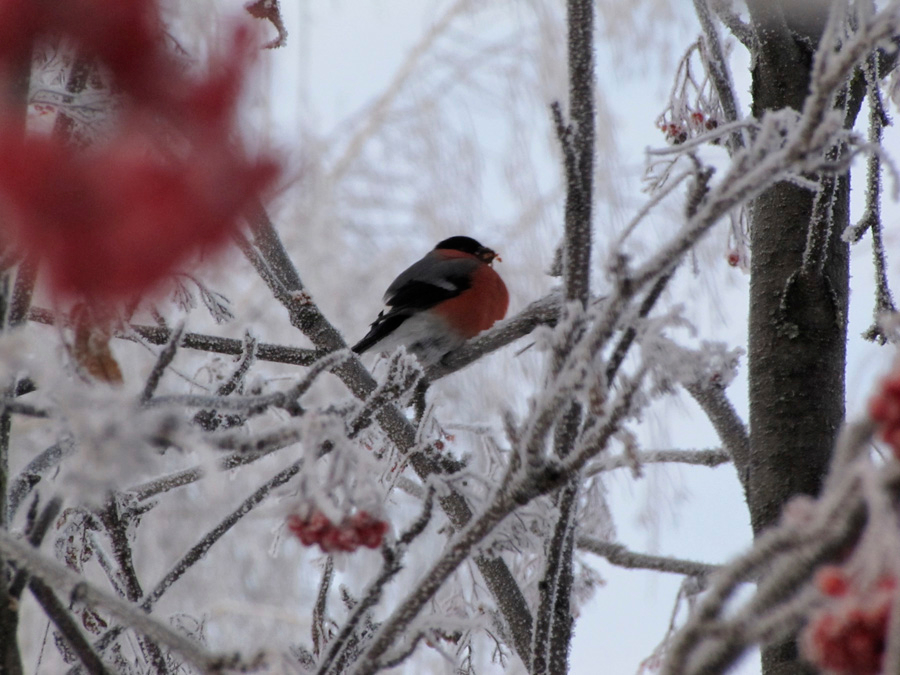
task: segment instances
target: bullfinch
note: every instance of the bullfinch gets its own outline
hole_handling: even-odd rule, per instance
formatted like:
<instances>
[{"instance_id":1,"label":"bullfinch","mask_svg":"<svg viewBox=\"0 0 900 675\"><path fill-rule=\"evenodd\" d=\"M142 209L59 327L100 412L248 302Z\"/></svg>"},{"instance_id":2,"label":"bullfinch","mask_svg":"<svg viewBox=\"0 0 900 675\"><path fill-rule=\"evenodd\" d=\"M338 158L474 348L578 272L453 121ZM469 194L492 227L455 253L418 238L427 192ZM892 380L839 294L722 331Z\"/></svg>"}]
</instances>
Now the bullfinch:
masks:
<instances>
[{"instance_id":1,"label":"bullfinch","mask_svg":"<svg viewBox=\"0 0 900 675\"><path fill-rule=\"evenodd\" d=\"M444 355L504 317L508 308L509 298L507 287L492 265L498 254L468 236L454 236L438 243L433 250L400 274L389 286L384 296L386 309L380 312L367 334L351 349L358 354L374 349L380 352L389 352L403 344L425 367L438 363Z\"/></svg>"}]
</instances>

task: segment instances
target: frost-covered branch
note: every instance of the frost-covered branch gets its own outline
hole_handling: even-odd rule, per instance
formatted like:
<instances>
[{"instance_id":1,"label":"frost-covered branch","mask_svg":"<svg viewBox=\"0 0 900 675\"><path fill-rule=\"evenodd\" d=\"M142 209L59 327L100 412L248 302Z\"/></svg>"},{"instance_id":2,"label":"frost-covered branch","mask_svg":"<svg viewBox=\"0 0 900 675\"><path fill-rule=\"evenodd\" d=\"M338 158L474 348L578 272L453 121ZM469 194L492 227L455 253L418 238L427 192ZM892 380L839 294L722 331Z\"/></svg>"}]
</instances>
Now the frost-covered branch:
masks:
<instances>
[{"instance_id":1,"label":"frost-covered branch","mask_svg":"<svg viewBox=\"0 0 900 675\"><path fill-rule=\"evenodd\" d=\"M20 505L36 484L40 482L46 473L58 466L60 462L75 451L75 444L71 436L62 439L39 453L23 468L12 482L9 491L9 518L11 522L16 514Z\"/></svg>"},{"instance_id":2,"label":"frost-covered branch","mask_svg":"<svg viewBox=\"0 0 900 675\"><path fill-rule=\"evenodd\" d=\"M257 340L248 333L244 336L244 347L240 362L229 378L216 389L216 396L225 396L229 395L241 387L251 367L256 361ZM236 420L219 415L215 409L209 409L197 413L194 417L194 423L209 431L215 431L224 421L228 427L241 423L241 417Z\"/></svg>"},{"instance_id":3,"label":"frost-covered branch","mask_svg":"<svg viewBox=\"0 0 900 675\"><path fill-rule=\"evenodd\" d=\"M697 577L706 577L718 570L720 566L706 563L676 558L639 553L630 550L623 545L590 537L581 536L577 540L577 545L579 549L605 558L610 564L629 569L651 570Z\"/></svg>"},{"instance_id":4,"label":"frost-covered branch","mask_svg":"<svg viewBox=\"0 0 900 675\"><path fill-rule=\"evenodd\" d=\"M835 138L843 133L842 120L829 115L833 98L854 69L876 47L900 31L900 14L896 1L864 19L856 33L835 52L819 49L817 53L810 95L806 99L801 113L785 126L789 119L788 112L769 112L762 121L762 126L749 146L737 154L724 177L711 188L707 197L677 235L631 274L631 282L637 290L668 269L710 228L732 208L753 198L778 182L821 170L829 164L824 151L835 144ZM770 39L791 40L786 30L782 34L776 27L783 18L774 4L766 2L752 2L751 13L760 12L753 22L760 26L774 26Z\"/></svg>"},{"instance_id":5,"label":"frost-covered branch","mask_svg":"<svg viewBox=\"0 0 900 675\"><path fill-rule=\"evenodd\" d=\"M358 646L360 637L355 634L359 625L380 600L383 594L385 586L403 569L402 560L410 544L424 531L432 517L434 490L429 490L420 515L398 539L396 547L386 545L382 547L382 567L378 575L369 585L360 601L356 604L341 630L333 641L331 649L317 670L317 675L339 674L346 671L346 661L349 650Z\"/></svg>"},{"instance_id":6,"label":"frost-covered branch","mask_svg":"<svg viewBox=\"0 0 900 675\"><path fill-rule=\"evenodd\" d=\"M18 268L10 302L9 310L6 319L9 326L14 327L21 324L25 321L31 304L34 287L37 277L38 262L33 254L24 258Z\"/></svg>"},{"instance_id":7,"label":"frost-covered branch","mask_svg":"<svg viewBox=\"0 0 900 675\"><path fill-rule=\"evenodd\" d=\"M841 471L815 504L806 497L789 507L781 524L759 535L752 549L727 565L711 578L707 592L671 645L663 672L668 674L720 672L736 659L758 636L751 635L746 629L767 617L778 616L784 621L779 625L767 623L767 637L790 635L797 628L802 612L790 611L795 599L805 607L808 599L802 592L814 570L820 565L840 555L858 536L863 520L863 477L870 469L857 462L853 468L841 463L835 467ZM725 613L725 606L741 581L760 577L757 593L736 612L732 609Z\"/></svg>"},{"instance_id":8,"label":"frost-covered branch","mask_svg":"<svg viewBox=\"0 0 900 675\"><path fill-rule=\"evenodd\" d=\"M566 301L579 301L585 307L590 297L589 275L591 256L591 229L594 147L594 109L593 16L593 3L588 0L568 0L567 7L569 93L569 107L570 123L566 126L568 142L564 144L564 153L575 155L566 161L566 178L565 231L563 257L563 273Z\"/></svg>"},{"instance_id":9,"label":"frost-covered branch","mask_svg":"<svg viewBox=\"0 0 900 675\"><path fill-rule=\"evenodd\" d=\"M258 360L302 366L310 365L323 355L314 350L260 342L257 346L256 356ZM182 335L179 346L183 348L235 356L241 356L245 347L243 341L237 339L187 332ZM172 334L171 329L159 326L150 326L135 324L128 324L128 332L114 334L116 338L134 341L136 335L150 344L159 345L169 344ZM58 321L49 310L32 307L28 313L28 320L54 326Z\"/></svg>"},{"instance_id":10,"label":"frost-covered branch","mask_svg":"<svg viewBox=\"0 0 900 675\"><path fill-rule=\"evenodd\" d=\"M588 464L585 476L590 477L605 472L623 468L638 469L644 464L661 463L681 463L708 467L712 468L732 461L731 454L721 449L685 450L676 450L652 450L640 452L633 455L618 454L613 456L605 455Z\"/></svg>"},{"instance_id":11,"label":"frost-covered branch","mask_svg":"<svg viewBox=\"0 0 900 675\"><path fill-rule=\"evenodd\" d=\"M726 122L737 122L742 116L740 112L729 67L722 48L718 30L710 10L709 0L694 0L694 7L704 33L705 56L704 61L723 111ZM739 130L735 130L729 137L727 145L732 154L745 144Z\"/></svg>"},{"instance_id":12,"label":"frost-covered branch","mask_svg":"<svg viewBox=\"0 0 900 675\"><path fill-rule=\"evenodd\" d=\"M871 229L876 288L873 326L863 335L868 339L884 344L888 339L879 322L883 314L897 312L887 277L886 254L882 237L883 229L881 214L881 204L882 182L881 167L882 155L874 150L867 157L866 199L864 213L858 224L843 234L844 238L854 242L858 241L867 230ZM873 55L868 62L866 72L868 92L869 119L868 140L873 149L881 146L883 135L883 128L890 123L884 105L879 87L879 59Z\"/></svg>"},{"instance_id":13,"label":"frost-covered branch","mask_svg":"<svg viewBox=\"0 0 900 675\"><path fill-rule=\"evenodd\" d=\"M473 548L514 509L516 504L512 496L507 493L498 495L490 507L477 516L460 532L453 539L447 550L432 566L418 583L415 588L398 606L379 628L366 650L357 663L355 672L359 675L373 675L381 666L381 659L446 580L470 554Z\"/></svg>"},{"instance_id":14,"label":"frost-covered branch","mask_svg":"<svg viewBox=\"0 0 900 675\"><path fill-rule=\"evenodd\" d=\"M10 595L17 599L26 584L33 595L73 652L90 675L105 675L110 672L94 650L69 611L58 598L51 588L39 578L28 579L28 570L24 568L18 570L10 588ZM62 501L54 497L47 504L27 534L28 543L37 550L51 525L59 513Z\"/></svg>"},{"instance_id":15,"label":"frost-covered branch","mask_svg":"<svg viewBox=\"0 0 900 675\"><path fill-rule=\"evenodd\" d=\"M156 363L148 376L144 389L139 398L140 404L147 404L153 396L165 371L174 359L177 352L179 342L184 329L184 322L175 328L169 341L159 355Z\"/></svg>"},{"instance_id":16,"label":"frost-covered branch","mask_svg":"<svg viewBox=\"0 0 900 675\"><path fill-rule=\"evenodd\" d=\"M550 369L554 374L559 372L576 341L584 332L585 313L590 299L590 274L592 246L592 209L594 174L595 117L594 90L595 86L593 53L594 7L592 0L567 0L569 108L570 122L565 124L558 104L553 107L559 141L563 150L566 190L562 263L564 303L562 310L566 329L554 346ZM548 672L560 672L567 667L571 630L571 603L574 524L580 477L576 472L556 496L558 515L548 546L532 640L530 671L536 675ZM583 412L580 402L572 398L556 419L552 456L560 459L569 455L576 442ZM533 466L539 464L536 443L527 461Z\"/></svg>"},{"instance_id":17,"label":"frost-covered branch","mask_svg":"<svg viewBox=\"0 0 900 675\"><path fill-rule=\"evenodd\" d=\"M255 492L242 502L240 506L211 530L180 559L172 568L143 599L140 607L149 612L162 595L196 563L208 552L210 548L238 522L264 500L272 490L286 483L298 473L303 463L302 458L282 470L261 486Z\"/></svg>"},{"instance_id":18,"label":"frost-covered branch","mask_svg":"<svg viewBox=\"0 0 900 675\"><path fill-rule=\"evenodd\" d=\"M560 462L511 462L508 476L487 506L458 533L447 550L383 624L357 665L357 672L366 675L373 673L383 665L381 660L398 636L404 632L433 595L479 543L501 522L518 507L559 488L578 476L587 461L601 451L626 417L632 413L633 398L643 379L640 375L622 383L620 395L610 406L609 411L587 437L579 441L571 456ZM546 433L545 426L528 424L522 433L516 433L519 446L514 452L528 454L528 446L534 443L536 437ZM544 398L542 404L546 411L555 407L557 398L553 396ZM569 377L568 362L555 378ZM591 343L596 336L584 334L581 340ZM535 415L545 418L544 412Z\"/></svg>"},{"instance_id":19,"label":"frost-covered branch","mask_svg":"<svg viewBox=\"0 0 900 675\"><path fill-rule=\"evenodd\" d=\"M540 325L554 325L559 315L561 301L559 292L552 292L546 296L531 303L518 314L497 323L490 329L470 340L460 347L446 354L441 362L429 368L426 375L429 381L434 381L464 368L482 357L515 341L533 332Z\"/></svg>"},{"instance_id":20,"label":"frost-covered branch","mask_svg":"<svg viewBox=\"0 0 900 675\"><path fill-rule=\"evenodd\" d=\"M270 407L281 408L293 416L297 416L303 413L299 400L321 374L340 367L343 362L351 358L351 351L341 350L326 355L314 362L304 377L299 379L296 384L283 391L253 396L203 395L175 395L159 396L147 401L146 406L161 407L169 406L180 407L198 407L239 411L249 416L258 414Z\"/></svg>"},{"instance_id":21,"label":"frost-covered branch","mask_svg":"<svg viewBox=\"0 0 900 675\"><path fill-rule=\"evenodd\" d=\"M325 566L320 583L316 601L312 614L311 627L311 635L313 647L313 654L318 657L321 652L324 648L327 641L327 637L325 625L325 620L326 604L328 595L334 575L334 565L333 556L330 555L326 557Z\"/></svg>"},{"instance_id":22,"label":"frost-covered branch","mask_svg":"<svg viewBox=\"0 0 900 675\"><path fill-rule=\"evenodd\" d=\"M78 624L69 611L49 586L39 578L32 578L29 583L29 589L46 615L52 622L87 672L91 675L106 675L114 672L108 669L82 632Z\"/></svg>"},{"instance_id":23,"label":"frost-covered branch","mask_svg":"<svg viewBox=\"0 0 900 675\"><path fill-rule=\"evenodd\" d=\"M178 653L189 662L205 672L215 673L231 670L251 670L259 660L247 662L238 655L218 655L211 653L148 615L138 607L112 594L97 588L78 575L57 562L47 559L27 544L5 531L0 531L0 548L5 558L28 570L32 577L39 579L49 587L68 594L69 600L74 603L82 603L108 611L120 621L157 643Z\"/></svg>"},{"instance_id":24,"label":"frost-covered branch","mask_svg":"<svg viewBox=\"0 0 900 675\"><path fill-rule=\"evenodd\" d=\"M727 27L734 37L738 39L748 50L753 51L756 47L756 38L750 26L741 20L739 16L733 11L730 0L712 0L712 7L722 22Z\"/></svg>"},{"instance_id":25,"label":"frost-covered branch","mask_svg":"<svg viewBox=\"0 0 900 675\"><path fill-rule=\"evenodd\" d=\"M686 389L702 408L714 426L725 448L733 461L741 483L746 490L750 456L750 443L747 428L730 402L723 388L715 384L702 384L698 382L685 384Z\"/></svg>"}]
</instances>

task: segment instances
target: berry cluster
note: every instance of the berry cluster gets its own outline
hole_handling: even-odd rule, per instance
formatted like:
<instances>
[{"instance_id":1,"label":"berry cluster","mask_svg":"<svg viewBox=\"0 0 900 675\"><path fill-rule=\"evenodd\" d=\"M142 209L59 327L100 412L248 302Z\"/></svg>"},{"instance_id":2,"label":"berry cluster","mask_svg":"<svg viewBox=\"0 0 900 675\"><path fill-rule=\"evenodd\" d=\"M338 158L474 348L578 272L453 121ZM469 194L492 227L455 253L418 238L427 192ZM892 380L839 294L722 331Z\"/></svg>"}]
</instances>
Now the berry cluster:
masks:
<instances>
[{"instance_id":1,"label":"berry cluster","mask_svg":"<svg viewBox=\"0 0 900 675\"><path fill-rule=\"evenodd\" d=\"M880 391L869 401L869 414L872 420L878 424L881 439L891 447L896 457L900 458L900 369L883 380Z\"/></svg>"},{"instance_id":2,"label":"berry cluster","mask_svg":"<svg viewBox=\"0 0 900 675\"><path fill-rule=\"evenodd\" d=\"M310 516L303 518L298 515L288 516L287 523L289 530L298 537L304 546L318 545L324 553L340 552L354 552L361 546L374 549L380 546L388 527L386 522L375 518L365 511L359 511L337 525L317 509Z\"/></svg>"},{"instance_id":3,"label":"berry cluster","mask_svg":"<svg viewBox=\"0 0 900 675\"><path fill-rule=\"evenodd\" d=\"M839 567L829 566L820 570L816 579L818 589L832 600L814 615L804 630L801 640L804 657L819 667L837 675L875 675L880 672L885 649L886 633L893 597L896 590L896 579L890 576L883 576L871 589L861 589Z\"/></svg>"},{"instance_id":4,"label":"berry cluster","mask_svg":"<svg viewBox=\"0 0 900 675\"><path fill-rule=\"evenodd\" d=\"M688 115L687 119L680 123L674 121L666 122L664 121L658 125L666 137L667 141L673 144L678 145L685 142L692 134L700 133L712 130L718 127L718 122L713 118L707 118L702 112L694 111Z\"/></svg>"}]
</instances>

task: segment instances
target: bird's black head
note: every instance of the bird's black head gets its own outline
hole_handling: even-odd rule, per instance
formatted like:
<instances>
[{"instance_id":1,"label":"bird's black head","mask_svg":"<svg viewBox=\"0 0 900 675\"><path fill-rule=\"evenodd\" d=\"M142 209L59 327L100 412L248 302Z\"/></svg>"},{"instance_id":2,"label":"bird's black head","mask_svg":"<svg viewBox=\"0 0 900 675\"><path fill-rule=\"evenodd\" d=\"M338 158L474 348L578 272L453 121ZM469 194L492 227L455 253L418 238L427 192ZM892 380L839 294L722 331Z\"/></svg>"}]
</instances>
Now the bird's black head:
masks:
<instances>
[{"instance_id":1,"label":"bird's black head","mask_svg":"<svg viewBox=\"0 0 900 675\"><path fill-rule=\"evenodd\" d=\"M495 259L499 258L496 252L484 246L474 239L466 236L455 236L439 242L435 247L435 250L455 250L470 254L475 256L484 262L489 264Z\"/></svg>"}]
</instances>

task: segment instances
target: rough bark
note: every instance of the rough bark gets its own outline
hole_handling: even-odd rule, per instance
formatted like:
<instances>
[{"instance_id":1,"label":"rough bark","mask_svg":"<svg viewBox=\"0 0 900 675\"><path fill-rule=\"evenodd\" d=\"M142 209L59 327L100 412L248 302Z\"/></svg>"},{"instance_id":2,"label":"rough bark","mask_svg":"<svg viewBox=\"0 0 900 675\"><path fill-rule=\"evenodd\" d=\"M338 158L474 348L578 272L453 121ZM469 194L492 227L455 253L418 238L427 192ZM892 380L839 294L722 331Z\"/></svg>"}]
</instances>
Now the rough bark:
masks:
<instances>
[{"instance_id":1,"label":"rough bark","mask_svg":"<svg viewBox=\"0 0 900 675\"><path fill-rule=\"evenodd\" d=\"M849 177L822 183L834 191L832 228L825 247L825 262L821 274L800 275L815 194L788 182L777 184L753 202L751 218L751 271L749 337L750 455L748 482L748 504L755 537L778 520L783 505L795 494L818 495L844 413L844 382L849 282L849 248L840 236L849 221ZM790 25L791 17L781 12L776 3L749 3L757 34L758 54L752 70L753 115L759 119L769 112L789 107L800 111L808 91L813 54L823 23ZM780 675L813 672L799 659L794 639L764 647L762 658L765 675Z\"/></svg>"}]
</instances>

